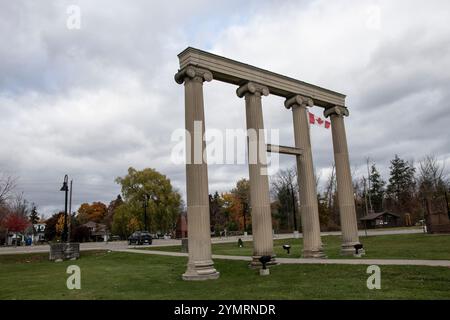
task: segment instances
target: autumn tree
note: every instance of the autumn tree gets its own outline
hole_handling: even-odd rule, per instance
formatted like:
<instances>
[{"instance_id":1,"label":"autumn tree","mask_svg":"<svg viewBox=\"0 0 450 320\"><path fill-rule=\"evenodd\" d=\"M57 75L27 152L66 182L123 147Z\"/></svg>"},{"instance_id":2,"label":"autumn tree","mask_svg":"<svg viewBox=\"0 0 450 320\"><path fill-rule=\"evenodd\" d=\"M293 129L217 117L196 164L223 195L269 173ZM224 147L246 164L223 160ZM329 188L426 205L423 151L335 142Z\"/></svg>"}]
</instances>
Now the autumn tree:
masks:
<instances>
[{"instance_id":1,"label":"autumn tree","mask_svg":"<svg viewBox=\"0 0 450 320\"><path fill-rule=\"evenodd\" d=\"M108 204L107 212L104 218L104 222L108 229L111 230L114 216L118 207L123 204L123 201L121 195L118 195L116 199L110 202L109 206Z\"/></svg>"},{"instance_id":2,"label":"autumn tree","mask_svg":"<svg viewBox=\"0 0 450 320\"><path fill-rule=\"evenodd\" d=\"M107 208L105 204L101 202L93 202L92 204L84 203L82 204L78 210L77 218L80 224L83 224L91 221L97 223L101 223L105 217L105 216L107 212Z\"/></svg>"},{"instance_id":3,"label":"autumn tree","mask_svg":"<svg viewBox=\"0 0 450 320\"><path fill-rule=\"evenodd\" d=\"M64 225L65 215L63 214L61 214L58 218L55 228L56 228L56 232L57 236L61 236L64 230Z\"/></svg>"},{"instance_id":4,"label":"autumn tree","mask_svg":"<svg viewBox=\"0 0 450 320\"><path fill-rule=\"evenodd\" d=\"M250 230L248 222L248 218L250 214L250 185L249 180L245 179L241 179L236 183L236 187L231 190L231 194L233 194L235 198L234 200L239 202L239 204L234 206L235 210L239 208L241 210L240 214L242 217L242 228L240 227L238 228L244 231L248 231Z\"/></svg>"},{"instance_id":5,"label":"autumn tree","mask_svg":"<svg viewBox=\"0 0 450 320\"><path fill-rule=\"evenodd\" d=\"M64 212L54 213L50 218L48 218L45 222L46 225L44 233L46 240L50 241L54 240L57 236L57 229L56 227L61 216L64 216Z\"/></svg>"},{"instance_id":6,"label":"autumn tree","mask_svg":"<svg viewBox=\"0 0 450 320\"><path fill-rule=\"evenodd\" d=\"M136 221L130 225L135 228L138 224L142 230L143 228L144 202L146 202L148 218L150 229L156 232L174 232L177 220L182 208L182 202L180 194L173 188L170 181L166 176L151 168L147 168L140 171L130 167L126 176L117 178L116 182L121 185L122 196L124 203L118 207L113 219L113 230L120 230L123 235L131 229L129 225L130 221ZM136 219L130 220L133 216Z\"/></svg>"},{"instance_id":7,"label":"autumn tree","mask_svg":"<svg viewBox=\"0 0 450 320\"><path fill-rule=\"evenodd\" d=\"M120 206L116 208L112 224L112 232L122 238L126 238L130 235L135 231L142 230L144 229L143 216L143 212L141 204L138 202L123 202Z\"/></svg>"},{"instance_id":8,"label":"autumn tree","mask_svg":"<svg viewBox=\"0 0 450 320\"><path fill-rule=\"evenodd\" d=\"M222 212L226 221L224 228L225 228L229 231L233 231L244 230L244 222L243 207L241 199L237 197L235 193L225 193L221 195L222 199Z\"/></svg>"}]
</instances>

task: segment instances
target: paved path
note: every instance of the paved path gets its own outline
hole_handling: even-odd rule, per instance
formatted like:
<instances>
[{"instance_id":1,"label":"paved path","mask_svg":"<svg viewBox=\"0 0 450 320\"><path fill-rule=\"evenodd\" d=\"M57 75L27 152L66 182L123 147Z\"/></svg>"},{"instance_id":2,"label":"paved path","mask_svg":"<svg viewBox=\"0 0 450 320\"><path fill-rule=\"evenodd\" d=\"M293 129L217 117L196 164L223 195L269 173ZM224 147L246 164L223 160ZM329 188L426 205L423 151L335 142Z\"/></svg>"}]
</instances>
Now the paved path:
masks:
<instances>
[{"instance_id":1,"label":"paved path","mask_svg":"<svg viewBox=\"0 0 450 320\"><path fill-rule=\"evenodd\" d=\"M89 250L107 250L130 249L135 248L135 246L128 246L127 241L114 241L112 242L104 242L82 243L80 245L80 250L84 251ZM5 254L36 253L49 252L49 245L35 245L37 246L0 247L0 255ZM368 230L367 232L368 236L385 235L410 234L423 233L422 229L398 229L394 230ZM252 241L252 236L234 236L230 237L222 237L212 238L212 243L231 243L236 242L240 238L244 241ZM154 239L152 246L168 246L181 245L181 240L177 239ZM292 232L287 234L275 234L273 238L275 239L284 239L293 238ZM321 236L337 236L341 233L340 232L322 232ZM365 231L363 230L358 232L361 236L365 236ZM303 236L300 232L300 238Z\"/></svg>"},{"instance_id":2,"label":"paved path","mask_svg":"<svg viewBox=\"0 0 450 320\"><path fill-rule=\"evenodd\" d=\"M450 260L416 260L394 259L316 259L294 258L277 258L278 263L283 264L329 264L352 265L385 265L422 266L450 267ZM183 257L188 257L187 253L145 250L133 249L121 249L116 251L130 253L157 255ZM219 255L212 255L213 259L235 260L240 261L250 261L253 259L249 256L241 256Z\"/></svg>"}]
</instances>

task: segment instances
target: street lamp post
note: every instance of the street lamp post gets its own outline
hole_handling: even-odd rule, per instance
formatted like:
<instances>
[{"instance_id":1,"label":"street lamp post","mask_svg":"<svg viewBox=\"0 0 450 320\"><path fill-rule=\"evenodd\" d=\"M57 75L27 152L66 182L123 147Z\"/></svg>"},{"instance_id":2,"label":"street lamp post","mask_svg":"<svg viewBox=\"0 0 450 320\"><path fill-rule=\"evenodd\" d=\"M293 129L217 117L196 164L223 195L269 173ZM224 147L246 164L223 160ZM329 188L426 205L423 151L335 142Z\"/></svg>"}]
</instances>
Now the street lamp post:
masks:
<instances>
[{"instance_id":1,"label":"street lamp post","mask_svg":"<svg viewBox=\"0 0 450 320\"><path fill-rule=\"evenodd\" d=\"M68 199L68 193L69 189L68 184L68 175L66 174L64 178L63 185L60 190L65 192L65 203L64 220L64 224L62 236L62 242L67 242L68 240L68 232L67 219Z\"/></svg>"},{"instance_id":2,"label":"street lamp post","mask_svg":"<svg viewBox=\"0 0 450 320\"><path fill-rule=\"evenodd\" d=\"M148 225L147 222L147 210L149 198L149 196L150 195L146 194L144 196L144 202L143 206L144 210L144 231L148 231L147 226Z\"/></svg>"}]
</instances>

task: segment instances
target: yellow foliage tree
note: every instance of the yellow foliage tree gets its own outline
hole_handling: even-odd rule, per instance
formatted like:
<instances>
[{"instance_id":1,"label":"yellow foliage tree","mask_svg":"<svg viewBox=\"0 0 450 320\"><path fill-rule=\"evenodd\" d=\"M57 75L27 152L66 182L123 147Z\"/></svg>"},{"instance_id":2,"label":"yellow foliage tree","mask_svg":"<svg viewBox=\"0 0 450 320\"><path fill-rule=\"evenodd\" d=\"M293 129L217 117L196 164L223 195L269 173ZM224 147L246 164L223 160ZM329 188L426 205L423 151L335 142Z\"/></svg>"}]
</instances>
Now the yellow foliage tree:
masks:
<instances>
[{"instance_id":1,"label":"yellow foliage tree","mask_svg":"<svg viewBox=\"0 0 450 320\"><path fill-rule=\"evenodd\" d=\"M56 226L56 233L59 237L63 232L64 228L64 214L61 214L58 219Z\"/></svg>"}]
</instances>

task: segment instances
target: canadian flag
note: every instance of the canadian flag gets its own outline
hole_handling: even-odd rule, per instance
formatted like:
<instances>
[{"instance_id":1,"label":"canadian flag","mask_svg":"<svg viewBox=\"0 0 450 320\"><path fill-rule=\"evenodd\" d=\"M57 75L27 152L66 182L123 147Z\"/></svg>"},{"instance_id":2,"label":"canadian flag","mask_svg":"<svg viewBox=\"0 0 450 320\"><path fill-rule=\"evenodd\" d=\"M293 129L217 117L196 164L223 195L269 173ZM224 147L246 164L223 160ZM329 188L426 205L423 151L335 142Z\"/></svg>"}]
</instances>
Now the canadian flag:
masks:
<instances>
[{"instance_id":1,"label":"canadian flag","mask_svg":"<svg viewBox=\"0 0 450 320\"><path fill-rule=\"evenodd\" d=\"M329 121L325 120L320 117L315 116L313 113L309 112L309 123L312 124L316 124L320 126L325 127L325 129L329 129L331 127L331 123Z\"/></svg>"}]
</instances>

